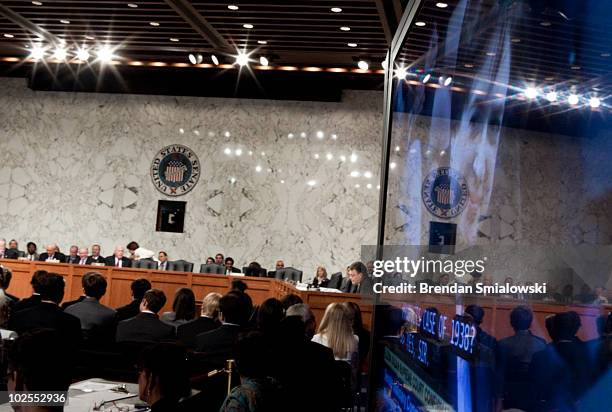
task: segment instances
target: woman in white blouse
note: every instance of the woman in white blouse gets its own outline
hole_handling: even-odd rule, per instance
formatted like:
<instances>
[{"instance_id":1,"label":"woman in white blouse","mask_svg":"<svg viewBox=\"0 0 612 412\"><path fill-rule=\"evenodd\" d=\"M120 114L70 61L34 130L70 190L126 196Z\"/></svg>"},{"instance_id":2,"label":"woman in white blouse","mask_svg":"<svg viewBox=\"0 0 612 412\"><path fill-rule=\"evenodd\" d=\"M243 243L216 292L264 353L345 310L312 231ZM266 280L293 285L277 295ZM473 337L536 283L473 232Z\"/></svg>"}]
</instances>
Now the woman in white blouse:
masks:
<instances>
[{"instance_id":1,"label":"woman in white blouse","mask_svg":"<svg viewBox=\"0 0 612 412\"><path fill-rule=\"evenodd\" d=\"M327 307L320 325L312 341L323 345L332 349L336 360L342 360L350 363L356 373L358 365L358 350L359 338L353 332L351 313L346 306L339 303L331 303Z\"/></svg>"}]
</instances>

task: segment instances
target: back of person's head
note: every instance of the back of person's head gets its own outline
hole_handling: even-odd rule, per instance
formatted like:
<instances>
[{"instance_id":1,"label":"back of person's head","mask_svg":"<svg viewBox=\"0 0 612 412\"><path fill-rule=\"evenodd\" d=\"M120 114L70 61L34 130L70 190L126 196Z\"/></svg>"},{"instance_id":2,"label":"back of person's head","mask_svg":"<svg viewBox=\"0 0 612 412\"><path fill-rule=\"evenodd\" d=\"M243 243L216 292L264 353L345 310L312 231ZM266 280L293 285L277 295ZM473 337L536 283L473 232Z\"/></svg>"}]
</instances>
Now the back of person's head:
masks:
<instances>
[{"instance_id":1,"label":"back of person's head","mask_svg":"<svg viewBox=\"0 0 612 412\"><path fill-rule=\"evenodd\" d=\"M5 290L0 289L0 328L3 328L8 320L9 316L9 299L6 295L4 291Z\"/></svg>"},{"instance_id":2,"label":"back of person's head","mask_svg":"<svg viewBox=\"0 0 612 412\"><path fill-rule=\"evenodd\" d=\"M177 400L190 395L191 391L190 387L188 362L185 348L177 344L171 343L161 343L145 348L141 353L139 363L139 369L144 375L144 379L139 381L140 398L145 401L149 401L148 396L151 391L158 391L161 399Z\"/></svg>"},{"instance_id":3,"label":"back of person's head","mask_svg":"<svg viewBox=\"0 0 612 412\"><path fill-rule=\"evenodd\" d=\"M286 295L281 298L281 302L285 310L294 305L303 303L303 301L301 297L295 294L290 294Z\"/></svg>"},{"instance_id":4,"label":"back of person's head","mask_svg":"<svg viewBox=\"0 0 612 412\"><path fill-rule=\"evenodd\" d=\"M523 305L519 305L512 310L510 316L510 321L511 325L515 331L521 331L528 330L530 327L533 319L533 315L531 311L528 307Z\"/></svg>"},{"instance_id":5,"label":"back of person's head","mask_svg":"<svg viewBox=\"0 0 612 412\"><path fill-rule=\"evenodd\" d=\"M175 320L191 320L195 318L196 306L195 301L195 297L194 293L191 289L187 288L181 288L176 291L172 307L175 314Z\"/></svg>"},{"instance_id":6,"label":"back of person's head","mask_svg":"<svg viewBox=\"0 0 612 412\"><path fill-rule=\"evenodd\" d=\"M0 289L6 290L9 286L12 278L12 272L10 268L6 267L0 266Z\"/></svg>"},{"instance_id":7,"label":"back of person's head","mask_svg":"<svg viewBox=\"0 0 612 412\"><path fill-rule=\"evenodd\" d=\"M285 317L280 323L278 331L278 336L282 337L283 341L286 343L281 349L292 351L296 349L294 345L300 343L311 340L314 334L309 335L301 315L293 314Z\"/></svg>"},{"instance_id":8,"label":"back of person's head","mask_svg":"<svg viewBox=\"0 0 612 412\"><path fill-rule=\"evenodd\" d=\"M263 336L260 332L253 331L245 334L240 337L235 348L235 358L238 371L241 376L252 378L262 378L268 376L269 354L269 349Z\"/></svg>"},{"instance_id":9,"label":"back of person's head","mask_svg":"<svg viewBox=\"0 0 612 412\"><path fill-rule=\"evenodd\" d=\"M48 272L45 270L38 270L33 273L33 274L30 282L34 292L36 293L40 293L40 284L42 279L48 275Z\"/></svg>"},{"instance_id":10,"label":"back of person's head","mask_svg":"<svg viewBox=\"0 0 612 412\"><path fill-rule=\"evenodd\" d=\"M314 335L316 327L316 321L314 315L312 311L308 305L303 303L299 303L289 307L286 312L286 317L299 317L303 323L304 332L306 336L310 338Z\"/></svg>"},{"instance_id":11,"label":"back of person's head","mask_svg":"<svg viewBox=\"0 0 612 412\"><path fill-rule=\"evenodd\" d=\"M215 319L217 319L219 314L219 301L222 296L221 294L215 292L211 292L205 296L202 302L202 310L201 308L202 315Z\"/></svg>"},{"instance_id":12,"label":"back of person's head","mask_svg":"<svg viewBox=\"0 0 612 412\"><path fill-rule=\"evenodd\" d=\"M353 320L349 309L341 303L330 303L327 307L320 325L319 324L318 333L327 337L328 346L332 349L336 357L345 357L347 353L356 351L354 344Z\"/></svg>"},{"instance_id":13,"label":"back of person's head","mask_svg":"<svg viewBox=\"0 0 612 412\"><path fill-rule=\"evenodd\" d=\"M481 306L474 304L470 304L472 305L468 305L465 309L465 313L466 313L471 316L474 321L476 325L480 326L484 318L485 314L483 309Z\"/></svg>"},{"instance_id":14,"label":"back of person's head","mask_svg":"<svg viewBox=\"0 0 612 412\"><path fill-rule=\"evenodd\" d=\"M61 275L54 273L49 273L40 279L39 290L41 300L46 301L51 301L59 304L62 300L64 295L65 287L65 283L64 279Z\"/></svg>"},{"instance_id":15,"label":"back of person's head","mask_svg":"<svg viewBox=\"0 0 612 412\"><path fill-rule=\"evenodd\" d=\"M254 269L260 269L262 268L260 264L258 262L254 261L250 263L249 263L248 267Z\"/></svg>"},{"instance_id":16,"label":"back of person's head","mask_svg":"<svg viewBox=\"0 0 612 412\"><path fill-rule=\"evenodd\" d=\"M553 334L551 337L553 341L566 340L571 340L574 338L576 330L575 326L576 322L574 316L569 312L563 312L555 315L552 322L552 326Z\"/></svg>"},{"instance_id":17,"label":"back of person's head","mask_svg":"<svg viewBox=\"0 0 612 412\"><path fill-rule=\"evenodd\" d=\"M247 325L250 320L253 313L253 305L251 297L247 293L236 290L231 290L226 294L235 296L239 298L242 304L242 315L243 317L241 325Z\"/></svg>"},{"instance_id":18,"label":"back of person's head","mask_svg":"<svg viewBox=\"0 0 612 412\"><path fill-rule=\"evenodd\" d=\"M241 280L233 280L231 283L231 290L237 290L242 292L246 292L247 288L248 290L248 285L243 281Z\"/></svg>"},{"instance_id":19,"label":"back of person's head","mask_svg":"<svg viewBox=\"0 0 612 412\"><path fill-rule=\"evenodd\" d=\"M353 320L353 329L355 333L364 329L361 311L359 305L352 301L348 301L343 303L350 312Z\"/></svg>"},{"instance_id":20,"label":"back of person's head","mask_svg":"<svg viewBox=\"0 0 612 412\"><path fill-rule=\"evenodd\" d=\"M95 272L86 272L82 279L82 285L85 295L96 299L100 299L106 293L107 287L107 282L105 278L99 273Z\"/></svg>"},{"instance_id":21,"label":"back of person's head","mask_svg":"<svg viewBox=\"0 0 612 412\"><path fill-rule=\"evenodd\" d=\"M143 297L146 291L150 290L152 286L148 279L140 278L135 280L131 283L131 287L132 295L135 300L141 300Z\"/></svg>"},{"instance_id":22,"label":"back of person's head","mask_svg":"<svg viewBox=\"0 0 612 412\"><path fill-rule=\"evenodd\" d=\"M154 313L158 313L162 308L165 304L167 300L165 294L162 290L156 289L151 289L146 291L144 295L142 300L146 303L146 308Z\"/></svg>"},{"instance_id":23,"label":"back of person's head","mask_svg":"<svg viewBox=\"0 0 612 412\"><path fill-rule=\"evenodd\" d=\"M220 316L224 322L241 325L245 325L248 320L248 315L244 300L236 293L230 292L219 299L219 308Z\"/></svg>"},{"instance_id":24,"label":"back of person's head","mask_svg":"<svg viewBox=\"0 0 612 412\"><path fill-rule=\"evenodd\" d=\"M70 368L68 362L70 355L59 332L49 329L37 329L21 334L12 344L8 352L8 372L9 380L13 380L16 391L38 391L47 392L54 391L63 392L67 391L71 380Z\"/></svg>"},{"instance_id":25,"label":"back of person's head","mask_svg":"<svg viewBox=\"0 0 612 412\"><path fill-rule=\"evenodd\" d=\"M257 327L261 332L266 333L275 332L277 329L284 316L284 309L282 304L277 298L269 298L260 305L257 312Z\"/></svg>"}]
</instances>

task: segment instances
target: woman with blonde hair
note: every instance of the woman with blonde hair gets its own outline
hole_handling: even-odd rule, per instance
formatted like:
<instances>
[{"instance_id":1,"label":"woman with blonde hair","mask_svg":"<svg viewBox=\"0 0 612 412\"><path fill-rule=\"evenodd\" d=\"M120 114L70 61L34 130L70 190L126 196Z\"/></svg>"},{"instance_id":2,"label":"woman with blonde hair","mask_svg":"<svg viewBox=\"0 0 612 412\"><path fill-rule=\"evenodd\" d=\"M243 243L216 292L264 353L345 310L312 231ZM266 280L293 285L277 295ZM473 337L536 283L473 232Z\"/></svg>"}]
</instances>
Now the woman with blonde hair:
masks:
<instances>
[{"instance_id":1,"label":"woman with blonde hair","mask_svg":"<svg viewBox=\"0 0 612 412\"><path fill-rule=\"evenodd\" d=\"M353 333L353 320L351 311L344 305L340 303L331 303L327 307L320 325L312 341L323 345L332 349L336 360L343 360L349 362L356 369L358 365L358 355L359 337Z\"/></svg>"},{"instance_id":2,"label":"woman with blonde hair","mask_svg":"<svg viewBox=\"0 0 612 412\"><path fill-rule=\"evenodd\" d=\"M326 267L320 266L317 269L316 274L313 280L312 285L315 287L325 287L329 284L330 278L329 280L327 272L325 268Z\"/></svg>"}]
</instances>

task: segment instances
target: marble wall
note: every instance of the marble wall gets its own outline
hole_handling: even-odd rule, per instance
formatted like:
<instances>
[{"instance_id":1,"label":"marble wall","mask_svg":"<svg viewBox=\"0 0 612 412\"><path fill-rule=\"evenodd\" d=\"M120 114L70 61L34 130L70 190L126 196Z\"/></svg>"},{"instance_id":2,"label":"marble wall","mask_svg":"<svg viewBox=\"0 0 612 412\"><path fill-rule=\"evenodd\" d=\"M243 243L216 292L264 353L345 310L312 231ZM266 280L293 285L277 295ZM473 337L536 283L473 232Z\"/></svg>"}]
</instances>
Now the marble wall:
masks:
<instances>
[{"instance_id":1,"label":"marble wall","mask_svg":"<svg viewBox=\"0 0 612 412\"><path fill-rule=\"evenodd\" d=\"M153 96L35 92L28 89L24 79L1 78L0 83L0 193L1 237L19 239L22 249L30 239L43 248L45 243L57 241L64 252L71 244L86 245L101 242L104 254L111 254L113 246L135 240L150 250L167 250L171 259L182 258L199 264L220 251L235 258L237 267L255 260L270 269L277 258L283 258L287 264L303 270L307 280L321 263L332 273L359 258L361 244L373 244L376 239L382 110L382 93L347 90L340 103L304 102ZM155 232L157 200L168 199L154 188L148 171L154 156L164 146L177 143L190 147L199 157L203 168L199 182L191 192L177 199L188 202L184 234Z\"/></svg>"}]
</instances>

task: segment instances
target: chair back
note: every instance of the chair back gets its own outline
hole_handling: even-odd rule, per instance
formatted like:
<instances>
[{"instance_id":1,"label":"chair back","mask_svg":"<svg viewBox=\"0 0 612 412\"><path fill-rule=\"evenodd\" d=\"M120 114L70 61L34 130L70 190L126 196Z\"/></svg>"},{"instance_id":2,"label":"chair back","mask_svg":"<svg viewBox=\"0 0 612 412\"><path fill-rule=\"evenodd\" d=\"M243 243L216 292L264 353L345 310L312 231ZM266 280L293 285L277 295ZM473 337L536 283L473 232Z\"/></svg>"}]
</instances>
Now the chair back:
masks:
<instances>
[{"instance_id":1,"label":"chair back","mask_svg":"<svg viewBox=\"0 0 612 412\"><path fill-rule=\"evenodd\" d=\"M292 267L287 267L276 270L275 277L276 279L291 280L297 282L301 282L302 278L303 272Z\"/></svg>"},{"instance_id":2,"label":"chair back","mask_svg":"<svg viewBox=\"0 0 612 412\"><path fill-rule=\"evenodd\" d=\"M338 399L343 409L352 410L355 402L353 370L351 364L343 360L336 360L334 363L336 376L341 383L338 389Z\"/></svg>"},{"instance_id":3,"label":"chair back","mask_svg":"<svg viewBox=\"0 0 612 412\"><path fill-rule=\"evenodd\" d=\"M249 266L242 268L242 273L243 273L247 276L262 277L266 277L267 275L267 270L264 268L247 267Z\"/></svg>"},{"instance_id":4,"label":"chair back","mask_svg":"<svg viewBox=\"0 0 612 412\"><path fill-rule=\"evenodd\" d=\"M342 281L342 275L341 271L336 273L332 274L329 282L327 286L328 288L339 289L341 285Z\"/></svg>"},{"instance_id":5,"label":"chair back","mask_svg":"<svg viewBox=\"0 0 612 412\"><path fill-rule=\"evenodd\" d=\"M158 268L158 263L155 261L151 259L141 259L134 262L134 266L135 268L148 269L153 269L153 270Z\"/></svg>"},{"instance_id":6,"label":"chair back","mask_svg":"<svg viewBox=\"0 0 612 412\"><path fill-rule=\"evenodd\" d=\"M214 264L201 264L200 271L200 273L213 274L225 274L225 266Z\"/></svg>"},{"instance_id":7,"label":"chair back","mask_svg":"<svg viewBox=\"0 0 612 412\"><path fill-rule=\"evenodd\" d=\"M188 272L192 272L194 264L190 262L183 260L175 260L177 261L172 261L168 262L168 269L172 271Z\"/></svg>"}]
</instances>

